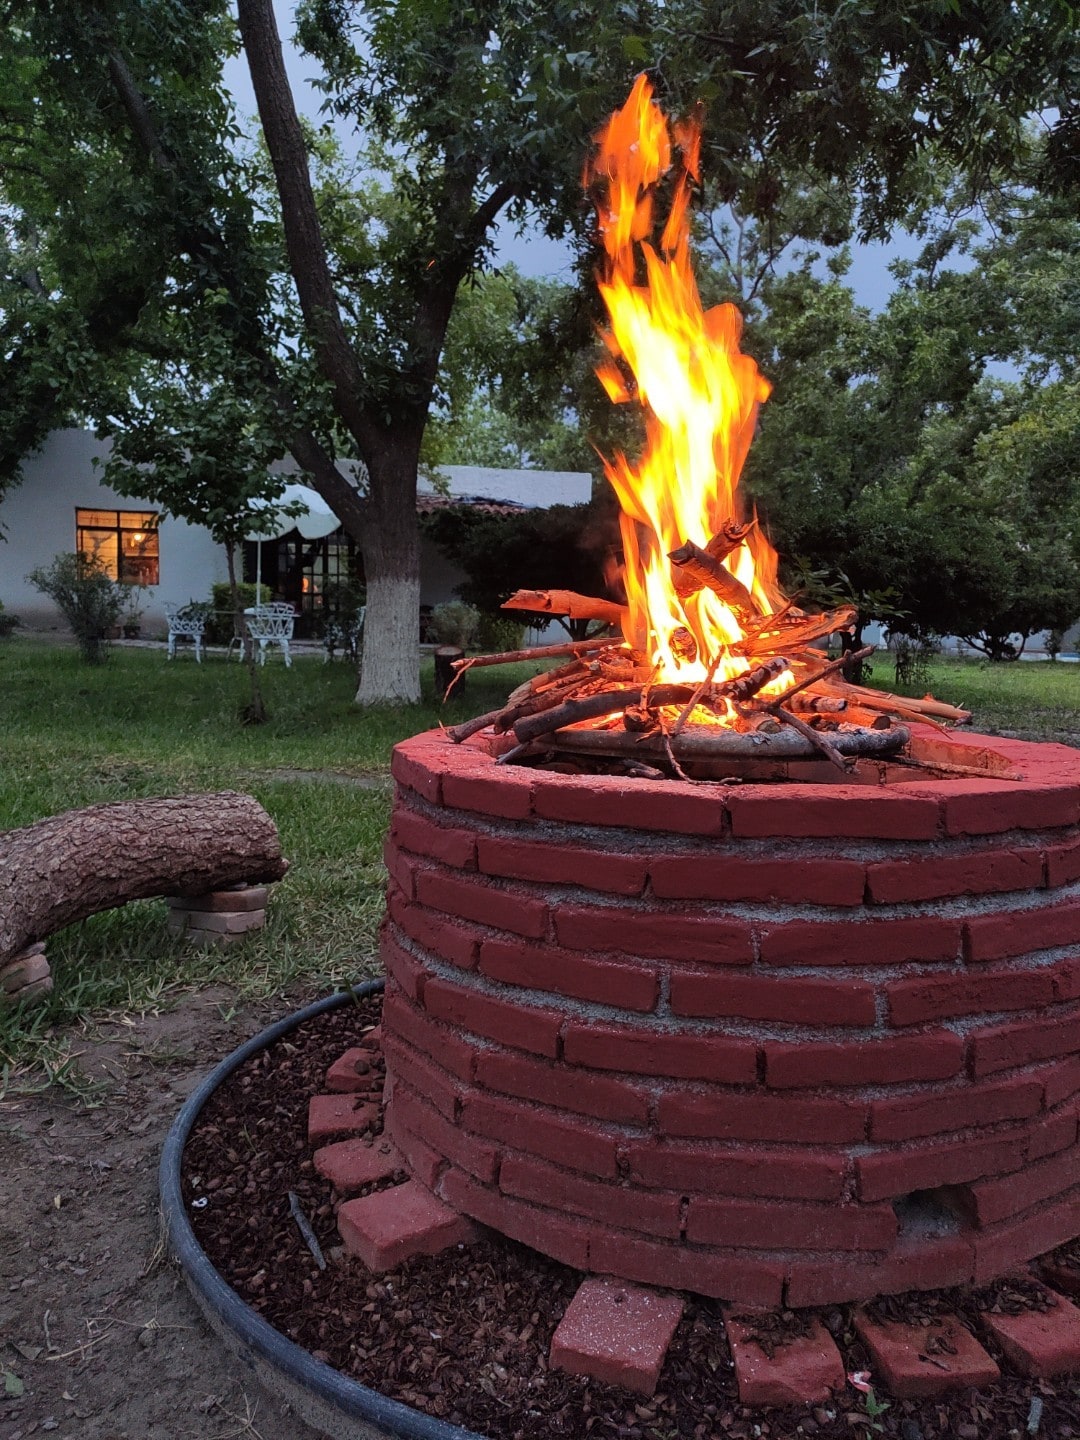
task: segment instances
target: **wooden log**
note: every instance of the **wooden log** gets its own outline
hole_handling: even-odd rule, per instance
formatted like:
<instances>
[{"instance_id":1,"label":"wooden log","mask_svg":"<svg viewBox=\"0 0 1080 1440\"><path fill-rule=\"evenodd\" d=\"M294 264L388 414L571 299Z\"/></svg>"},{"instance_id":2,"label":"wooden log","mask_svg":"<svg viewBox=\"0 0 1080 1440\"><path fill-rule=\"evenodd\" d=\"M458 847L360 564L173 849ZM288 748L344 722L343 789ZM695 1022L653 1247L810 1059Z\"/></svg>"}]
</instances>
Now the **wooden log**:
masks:
<instances>
[{"instance_id":1,"label":"wooden log","mask_svg":"<svg viewBox=\"0 0 1080 1440\"><path fill-rule=\"evenodd\" d=\"M515 737L520 744L578 722L621 713L629 706L645 703L652 708L675 704L683 704L693 692L692 687L684 685L663 685L651 687L636 686L615 690L607 690L579 699L573 699L543 713L525 718L516 723L513 728Z\"/></svg>"},{"instance_id":2,"label":"wooden log","mask_svg":"<svg viewBox=\"0 0 1080 1440\"><path fill-rule=\"evenodd\" d=\"M523 589L518 591L502 604L501 609L562 616L572 619L598 620L613 626L620 626L627 614L626 608L614 602L596 597L584 596L570 590L533 590Z\"/></svg>"},{"instance_id":3,"label":"wooden log","mask_svg":"<svg viewBox=\"0 0 1080 1440\"><path fill-rule=\"evenodd\" d=\"M502 665L571 655L580 656L597 650L609 648L613 645L612 636L591 638L581 641L571 641L553 645L513 651L474 656L455 662L454 669Z\"/></svg>"},{"instance_id":4,"label":"wooden log","mask_svg":"<svg viewBox=\"0 0 1080 1440\"><path fill-rule=\"evenodd\" d=\"M670 741L677 756L684 761L713 758L753 761L776 759L791 760L819 758L819 747L791 728L783 728L777 733L743 733L724 726L692 727ZM599 753L603 755L627 755L646 758L664 756L664 748L659 734L643 736L624 731L600 731L585 729L562 730L548 737L546 744L561 753ZM902 750L910 737L906 727L896 726L891 731L843 733L830 736L830 741L841 754L884 758Z\"/></svg>"},{"instance_id":5,"label":"wooden log","mask_svg":"<svg viewBox=\"0 0 1080 1440\"><path fill-rule=\"evenodd\" d=\"M922 698L904 697L856 685L838 678L830 680L829 689L866 708L896 712L903 710L920 717L941 719L958 724L967 723L971 718L971 712L938 700L928 695Z\"/></svg>"},{"instance_id":6,"label":"wooden log","mask_svg":"<svg viewBox=\"0 0 1080 1440\"><path fill-rule=\"evenodd\" d=\"M259 803L248 795L229 792L116 802L69 811L24 828L0 834L0 965L61 928L134 899L171 895L194 896L244 883L257 884L281 879L288 867L282 856L277 828Z\"/></svg>"},{"instance_id":7,"label":"wooden log","mask_svg":"<svg viewBox=\"0 0 1080 1440\"><path fill-rule=\"evenodd\" d=\"M674 568L673 577L676 589L681 598L687 598L707 587L742 620L760 615L760 608L748 589L719 561L706 550L691 541L687 541L667 555Z\"/></svg>"},{"instance_id":8,"label":"wooden log","mask_svg":"<svg viewBox=\"0 0 1080 1440\"><path fill-rule=\"evenodd\" d=\"M846 607L839 610L776 625L775 630L766 622L755 627L754 632L732 646L732 653L749 657L774 652L781 649L790 650L841 631L850 631L857 614L853 607Z\"/></svg>"},{"instance_id":9,"label":"wooden log","mask_svg":"<svg viewBox=\"0 0 1080 1440\"><path fill-rule=\"evenodd\" d=\"M705 549L716 561L722 561L743 543L758 523L754 520L742 526L734 521L725 523L721 528L708 542Z\"/></svg>"}]
</instances>

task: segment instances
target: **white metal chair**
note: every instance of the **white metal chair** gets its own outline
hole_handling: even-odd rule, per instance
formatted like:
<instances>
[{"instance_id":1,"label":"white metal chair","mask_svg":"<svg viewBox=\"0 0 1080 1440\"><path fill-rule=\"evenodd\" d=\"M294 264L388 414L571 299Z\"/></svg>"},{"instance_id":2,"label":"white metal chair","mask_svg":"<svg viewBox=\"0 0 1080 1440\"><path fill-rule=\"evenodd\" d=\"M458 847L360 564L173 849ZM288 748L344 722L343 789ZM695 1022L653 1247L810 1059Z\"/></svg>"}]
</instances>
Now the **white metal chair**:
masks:
<instances>
[{"instance_id":1,"label":"white metal chair","mask_svg":"<svg viewBox=\"0 0 1080 1440\"><path fill-rule=\"evenodd\" d=\"M296 617L292 605L287 602L273 602L244 611L248 633L252 641L258 645L259 664L265 664L267 647L275 644L281 649L286 666L291 666L290 644Z\"/></svg>"},{"instance_id":2,"label":"white metal chair","mask_svg":"<svg viewBox=\"0 0 1080 1440\"><path fill-rule=\"evenodd\" d=\"M323 639L324 651L324 663L331 661L339 647L347 658L354 662L358 660L362 641L366 606L360 606L352 625L337 621L327 623Z\"/></svg>"},{"instance_id":3,"label":"white metal chair","mask_svg":"<svg viewBox=\"0 0 1080 1440\"><path fill-rule=\"evenodd\" d=\"M206 621L205 609L198 605L190 603L182 606L170 605L164 607L169 628L168 633L167 660L175 659L177 639L190 639L193 643L196 662L201 664L202 654L202 642Z\"/></svg>"}]
</instances>

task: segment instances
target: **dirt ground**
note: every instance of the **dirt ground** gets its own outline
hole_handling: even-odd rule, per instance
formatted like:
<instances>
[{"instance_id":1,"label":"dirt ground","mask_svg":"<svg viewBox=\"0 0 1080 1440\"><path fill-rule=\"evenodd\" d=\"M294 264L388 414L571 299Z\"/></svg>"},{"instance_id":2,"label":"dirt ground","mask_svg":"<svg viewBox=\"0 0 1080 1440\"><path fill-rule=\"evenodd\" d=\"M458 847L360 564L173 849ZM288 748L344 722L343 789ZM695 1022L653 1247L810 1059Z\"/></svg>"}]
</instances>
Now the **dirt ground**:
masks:
<instances>
[{"instance_id":1,"label":"dirt ground","mask_svg":"<svg viewBox=\"0 0 1080 1440\"><path fill-rule=\"evenodd\" d=\"M79 1067L103 1083L98 1108L86 1109L56 1090L0 1101L0 1440L50 1434L58 1440L261 1440L314 1440L314 1432L253 1382L204 1325L175 1267L161 1252L156 1171L165 1134L184 1100L211 1066L257 1030L303 1003L248 1008L230 1019L231 996L225 991L204 991L169 1013L106 1022L79 1042Z\"/></svg>"}]
</instances>

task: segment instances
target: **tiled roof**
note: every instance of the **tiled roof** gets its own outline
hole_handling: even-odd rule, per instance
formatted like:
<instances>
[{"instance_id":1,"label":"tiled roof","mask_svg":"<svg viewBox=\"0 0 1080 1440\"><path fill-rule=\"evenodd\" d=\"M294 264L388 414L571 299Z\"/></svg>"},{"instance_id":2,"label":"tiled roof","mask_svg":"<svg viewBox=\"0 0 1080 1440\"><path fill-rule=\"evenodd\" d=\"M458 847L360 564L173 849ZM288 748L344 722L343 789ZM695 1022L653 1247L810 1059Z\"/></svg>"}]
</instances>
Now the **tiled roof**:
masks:
<instances>
[{"instance_id":1,"label":"tiled roof","mask_svg":"<svg viewBox=\"0 0 1080 1440\"><path fill-rule=\"evenodd\" d=\"M462 506L468 507L491 515L509 515L523 513L533 508L522 503L479 496L422 493L417 496L417 512L422 515L430 514L437 511Z\"/></svg>"}]
</instances>

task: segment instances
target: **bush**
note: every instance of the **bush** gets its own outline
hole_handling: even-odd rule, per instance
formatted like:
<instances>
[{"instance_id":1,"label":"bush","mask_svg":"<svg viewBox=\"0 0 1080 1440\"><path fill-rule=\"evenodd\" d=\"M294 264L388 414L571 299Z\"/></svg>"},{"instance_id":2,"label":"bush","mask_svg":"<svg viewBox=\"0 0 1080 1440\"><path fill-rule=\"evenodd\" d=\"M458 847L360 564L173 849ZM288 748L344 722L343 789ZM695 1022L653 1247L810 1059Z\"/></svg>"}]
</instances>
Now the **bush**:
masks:
<instances>
[{"instance_id":1,"label":"bush","mask_svg":"<svg viewBox=\"0 0 1080 1440\"><path fill-rule=\"evenodd\" d=\"M63 553L56 556L49 566L36 568L27 578L40 591L51 599L61 612L74 634L80 653L89 664L102 663L107 656L107 643L110 632L119 625L121 615L129 601L128 587L112 580L99 561L87 554Z\"/></svg>"},{"instance_id":2,"label":"bush","mask_svg":"<svg viewBox=\"0 0 1080 1440\"><path fill-rule=\"evenodd\" d=\"M212 595L205 633L206 644L228 645L233 636L234 630L232 612L233 603L231 586L228 582L214 583L211 588ZM238 589L241 610L253 607L256 602L256 585L240 583ZM268 587L264 584L262 588L266 592Z\"/></svg>"},{"instance_id":3,"label":"bush","mask_svg":"<svg viewBox=\"0 0 1080 1440\"><path fill-rule=\"evenodd\" d=\"M480 612L476 643L481 651L487 653L502 653L520 650L524 644L526 628L521 622L505 614L493 614L489 612Z\"/></svg>"},{"instance_id":4,"label":"bush","mask_svg":"<svg viewBox=\"0 0 1080 1440\"><path fill-rule=\"evenodd\" d=\"M5 613L3 603L0 601L0 638L4 638L10 635L14 629L20 626L21 622L19 617L9 613Z\"/></svg>"},{"instance_id":5,"label":"bush","mask_svg":"<svg viewBox=\"0 0 1080 1440\"><path fill-rule=\"evenodd\" d=\"M895 682L898 687L928 689L930 684L930 665L934 656L940 652L940 644L935 637L915 637L895 632L889 636L888 645L894 656Z\"/></svg>"},{"instance_id":6,"label":"bush","mask_svg":"<svg viewBox=\"0 0 1080 1440\"><path fill-rule=\"evenodd\" d=\"M430 640L436 645L454 645L464 650L471 648L475 644L480 622L480 613L476 608L461 601L454 601L435 606L427 627Z\"/></svg>"}]
</instances>

